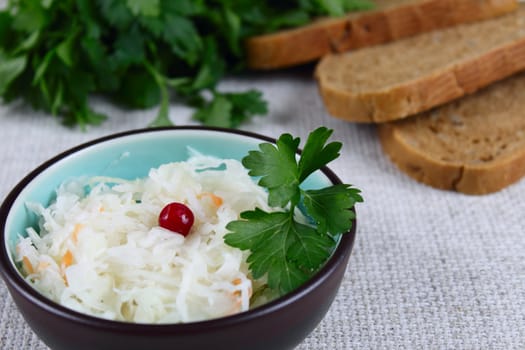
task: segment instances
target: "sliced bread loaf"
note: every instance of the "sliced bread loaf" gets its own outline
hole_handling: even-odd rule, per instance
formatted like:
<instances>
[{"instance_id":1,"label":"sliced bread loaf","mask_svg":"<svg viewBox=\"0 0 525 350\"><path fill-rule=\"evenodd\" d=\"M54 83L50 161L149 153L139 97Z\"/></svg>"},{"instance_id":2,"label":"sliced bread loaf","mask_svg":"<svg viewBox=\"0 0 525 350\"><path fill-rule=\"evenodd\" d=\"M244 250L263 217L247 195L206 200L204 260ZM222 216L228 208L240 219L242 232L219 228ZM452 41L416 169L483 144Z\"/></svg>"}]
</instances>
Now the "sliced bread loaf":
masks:
<instances>
[{"instance_id":1,"label":"sliced bread loaf","mask_svg":"<svg viewBox=\"0 0 525 350\"><path fill-rule=\"evenodd\" d=\"M497 191L517 181L525 175L525 73L504 80L467 97L413 117L389 123L378 124L379 136L384 151L401 170L418 181L437 188L454 190L469 194L483 194Z\"/></svg>"},{"instance_id":2,"label":"sliced bread loaf","mask_svg":"<svg viewBox=\"0 0 525 350\"><path fill-rule=\"evenodd\" d=\"M473 92L489 84L525 69L525 5L521 5L517 11L497 18L453 27L419 35L387 44L366 48L349 53L328 55L320 61L316 69L316 76L324 103L329 113L336 117L357 122L383 122L403 118L429 109Z\"/></svg>"},{"instance_id":3,"label":"sliced bread loaf","mask_svg":"<svg viewBox=\"0 0 525 350\"><path fill-rule=\"evenodd\" d=\"M286 67L314 61L331 52L341 52L349 50L383 43L436 29L497 16L515 10L517 6L516 0L375 0L376 6L374 10L349 14L342 18L324 18L302 27L254 37L247 40L246 45L247 60L250 67L256 69L272 69Z\"/></svg>"}]
</instances>

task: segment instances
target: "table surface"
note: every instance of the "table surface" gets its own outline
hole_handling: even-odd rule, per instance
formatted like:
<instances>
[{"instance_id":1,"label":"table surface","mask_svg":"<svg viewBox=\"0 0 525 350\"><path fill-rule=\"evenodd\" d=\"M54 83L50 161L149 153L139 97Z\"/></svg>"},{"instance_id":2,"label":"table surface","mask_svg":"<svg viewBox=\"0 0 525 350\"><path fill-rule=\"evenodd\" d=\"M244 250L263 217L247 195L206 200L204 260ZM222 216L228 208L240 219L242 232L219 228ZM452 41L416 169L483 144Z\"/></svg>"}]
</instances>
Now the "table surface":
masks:
<instances>
[{"instance_id":1,"label":"table surface","mask_svg":"<svg viewBox=\"0 0 525 350\"><path fill-rule=\"evenodd\" d=\"M261 90L269 103L269 114L244 124L239 128L275 137L286 131L304 140L310 131L321 125L334 129L333 139L344 142L341 157L329 165L343 181L354 185L362 190L365 202L357 205L358 222L356 242L342 286L330 310L322 322L297 349L394 349L398 348L455 349L525 349L525 203L523 199L525 180L494 194L482 196L470 196L431 188L413 181L398 170L382 152L374 126L349 123L327 115L318 93L311 67L282 72L264 73L226 79L219 87L225 91L238 91L253 88ZM82 130L65 128L54 118L18 102L0 107L0 196L2 200L22 177L45 160L77 144L116 132L146 127L155 115L156 109L133 111L122 109L101 98L94 97L91 101L92 107L111 116L103 125ZM47 349L26 324L18 312L4 284L0 281L0 349ZM176 125L196 124L191 118L191 110L174 102L170 109L170 117Z\"/></svg>"}]
</instances>

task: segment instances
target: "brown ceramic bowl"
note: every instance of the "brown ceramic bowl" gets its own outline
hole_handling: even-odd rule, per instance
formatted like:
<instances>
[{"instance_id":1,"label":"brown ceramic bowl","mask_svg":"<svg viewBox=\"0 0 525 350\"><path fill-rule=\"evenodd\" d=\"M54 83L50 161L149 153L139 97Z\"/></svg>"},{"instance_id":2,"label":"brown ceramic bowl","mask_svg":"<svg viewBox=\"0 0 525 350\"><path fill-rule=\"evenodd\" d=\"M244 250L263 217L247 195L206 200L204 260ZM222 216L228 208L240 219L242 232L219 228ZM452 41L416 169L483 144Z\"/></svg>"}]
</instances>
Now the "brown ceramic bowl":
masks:
<instances>
[{"instance_id":1,"label":"brown ceramic bowl","mask_svg":"<svg viewBox=\"0 0 525 350\"><path fill-rule=\"evenodd\" d=\"M44 163L29 174L10 192L0 208L0 233L1 237L0 258L1 274L16 305L31 328L53 350L86 350L201 349L272 349L291 349L304 340L324 317L337 292L346 269L355 236L355 220L351 231L342 236L333 254L322 268L308 281L295 291L257 308L231 316L193 323L160 325L127 323L102 319L75 312L49 300L26 283L12 257L12 251L17 234L25 232L24 228L35 223L35 218L26 211L24 204L28 201L36 201L48 205L58 184L73 176L91 175L103 175L133 178L146 175L149 169L170 161L184 160L187 156L187 146L210 155L240 159L261 142L275 142L274 139L248 132L201 127L176 127L132 131L101 138L66 151ZM310 186L342 183L338 177L327 167L314 174ZM128 156L122 158L124 151Z\"/></svg>"}]
</instances>

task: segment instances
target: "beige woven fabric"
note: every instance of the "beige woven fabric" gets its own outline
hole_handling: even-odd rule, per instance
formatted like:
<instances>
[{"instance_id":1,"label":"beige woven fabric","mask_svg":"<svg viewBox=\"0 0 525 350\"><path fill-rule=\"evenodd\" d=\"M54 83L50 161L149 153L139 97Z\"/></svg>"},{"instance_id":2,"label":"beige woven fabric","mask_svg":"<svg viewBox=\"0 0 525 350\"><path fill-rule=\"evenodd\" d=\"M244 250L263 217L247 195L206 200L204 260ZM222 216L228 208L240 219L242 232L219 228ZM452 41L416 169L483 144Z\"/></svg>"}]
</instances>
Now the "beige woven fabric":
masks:
<instances>
[{"instance_id":1,"label":"beige woven fabric","mask_svg":"<svg viewBox=\"0 0 525 350\"><path fill-rule=\"evenodd\" d=\"M361 188L366 202L357 206L358 234L352 257L340 291L328 314L315 331L299 346L298 350L379 349L525 349L525 180L496 194L478 197L436 190L413 181L397 170L381 152L374 127L349 123L329 117L324 110L309 68L282 73L267 73L249 77L228 80L220 87L224 90L261 89L270 103L270 114L245 125L240 128L276 137L284 131L304 138L320 124L335 129L333 138L344 142L341 158L332 163L331 167L343 181ZM54 119L18 103L0 107L0 200L29 171L52 156L79 143L112 133L146 126L154 118L155 110L129 112L101 100L93 100L93 105L112 116L104 125L83 131L64 128ZM30 330L16 309L4 285L0 281L0 350L40 350L47 349ZM171 120L180 125L192 123L189 109L174 105L170 109Z\"/></svg>"}]
</instances>

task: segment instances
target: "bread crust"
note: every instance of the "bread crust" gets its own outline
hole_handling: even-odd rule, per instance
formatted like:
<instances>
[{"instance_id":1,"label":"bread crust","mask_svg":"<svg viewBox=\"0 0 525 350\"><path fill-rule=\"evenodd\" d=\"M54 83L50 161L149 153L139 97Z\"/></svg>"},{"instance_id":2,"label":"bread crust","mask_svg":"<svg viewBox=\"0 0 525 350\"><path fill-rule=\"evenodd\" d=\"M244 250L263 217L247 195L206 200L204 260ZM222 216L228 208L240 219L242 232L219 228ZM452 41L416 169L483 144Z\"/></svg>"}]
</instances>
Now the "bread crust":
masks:
<instances>
[{"instance_id":1,"label":"bread crust","mask_svg":"<svg viewBox=\"0 0 525 350\"><path fill-rule=\"evenodd\" d=\"M333 19L321 19L311 24L302 27L254 37L248 39L245 44L248 66L253 69L274 69L288 67L315 61L328 53L341 52L388 42L417 34L464 23L481 20L505 14L516 9L518 5L516 0L424 0L419 2L358 13L351 14L343 18Z\"/></svg>"},{"instance_id":2,"label":"bread crust","mask_svg":"<svg viewBox=\"0 0 525 350\"><path fill-rule=\"evenodd\" d=\"M395 126L391 124L384 124L377 127L380 142L383 150L390 158L393 163L406 174L417 181L440 189L452 190L456 188L455 184L461 178L462 172L462 167L457 164L449 164L432 158L420 150L410 146L409 142L398 133Z\"/></svg>"},{"instance_id":3,"label":"bread crust","mask_svg":"<svg viewBox=\"0 0 525 350\"><path fill-rule=\"evenodd\" d=\"M446 190L451 190L471 195L483 195L499 191L523 178L525 174L525 149L516 152L512 155L487 164L471 165L447 162L431 157L422 150L412 147L408 141L398 131L394 125L388 123L377 126L379 137L382 148L396 166L407 175L417 181L435 188Z\"/></svg>"},{"instance_id":4,"label":"bread crust","mask_svg":"<svg viewBox=\"0 0 525 350\"><path fill-rule=\"evenodd\" d=\"M471 59L464 60L456 64L452 64L432 74L387 88L365 93L354 93L348 90L339 89L331 84L325 71L331 70L331 57L326 57L319 63L315 74L323 101L328 113L338 118L354 122L371 123L381 123L404 118L425 111L476 91L490 84L508 77L525 69L525 36L511 43L503 45Z\"/></svg>"},{"instance_id":5,"label":"bread crust","mask_svg":"<svg viewBox=\"0 0 525 350\"><path fill-rule=\"evenodd\" d=\"M401 171L417 181L439 189L452 190L471 195L481 195L498 191L516 182L525 176L525 144L521 135L525 132L525 104L523 88L525 84L525 73L501 82L496 85L469 97L467 101L461 100L402 121L378 124L378 135L383 151ZM445 150L438 152L428 145L440 142L445 143L456 152L460 147L468 157L450 157ZM490 140L487 147L488 152L487 157L481 157L474 144L473 139ZM478 131L473 130L472 126L483 124L487 125ZM464 124L458 118L468 118L470 124ZM431 132L433 127L441 126L442 130ZM506 111L505 106L513 105L512 109ZM474 113L466 116L460 117L463 113ZM493 106L497 98L498 104Z\"/></svg>"}]
</instances>

